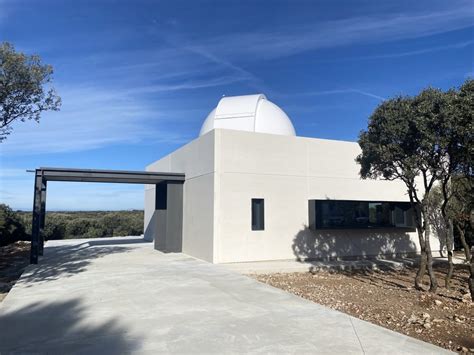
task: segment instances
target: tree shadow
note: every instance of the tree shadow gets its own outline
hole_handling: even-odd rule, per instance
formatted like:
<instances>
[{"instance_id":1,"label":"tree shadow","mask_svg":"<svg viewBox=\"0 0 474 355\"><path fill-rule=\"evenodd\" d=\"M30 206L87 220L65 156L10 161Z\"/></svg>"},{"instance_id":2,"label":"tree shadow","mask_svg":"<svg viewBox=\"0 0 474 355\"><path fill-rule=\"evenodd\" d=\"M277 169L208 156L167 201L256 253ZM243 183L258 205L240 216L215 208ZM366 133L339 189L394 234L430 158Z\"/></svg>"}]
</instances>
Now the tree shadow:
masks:
<instances>
[{"instance_id":1,"label":"tree shadow","mask_svg":"<svg viewBox=\"0 0 474 355\"><path fill-rule=\"evenodd\" d=\"M20 308L15 308L11 306L3 306L0 310L0 353L36 353L65 354L78 353L109 354L130 353L137 350L141 342L141 338L136 335L131 335L127 329L118 319L110 317L94 318L88 317L87 308L76 299L66 301L34 303Z\"/></svg>"},{"instance_id":2,"label":"tree shadow","mask_svg":"<svg viewBox=\"0 0 474 355\"><path fill-rule=\"evenodd\" d=\"M430 230L434 236L438 239L440 247L439 249L440 257L444 257L443 253L447 251L447 245L446 241L448 236L446 227L443 221L444 219L441 213L440 208L435 208L438 206L431 206L428 210L428 218L429 226Z\"/></svg>"},{"instance_id":3,"label":"tree shadow","mask_svg":"<svg viewBox=\"0 0 474 355\"><path fill-rule=\"evenodd\" d=\"M112 254L121 253L126 253L132 250L130 247L120 246L116 246L112 243L96 241L91 241L78 244L67 245L49 246L45 249L45 256L40 259L39 264L35 265L30 265L25 271L17 284L23 287L31 287L35 283L54 280L75 275L86 270L93 260L99 258ZM123 244L130 244L129 241Z\"/></svg>"},{"instance_id":4,"label":"tree shadow","mask_svg":"<svg viewBox=\"0 0 474 355\"><path fill-rule=\"evenodd\" d=\"M367 269L360 269L356 270L352 270L349 272L341 272L346 276L358 281L369 284L369 285L389 287L393 288L406 290L410 290L412 287L411 283L407 285L407 281L404 278L408 273L403 270L396 270L390 269L386 270L384 274L380 274L380 272ZM385 276L387 273L390 275L390 279Z\"/></svg>"},{"instance_id":5,"label":"tree shadow","mask_svg":"<svg viewBox=\"0 0 474 355\"><path fill-rule=\"evenodd\" d=\"M416 245L410 237L406 230L398 229L354 230L311 230L307 225L295 235L292 246L293 252L298 261L327 260L357 260L383 258L388 259L411 257L415 255L417 251Z\"/></svg>"}]
</instances>

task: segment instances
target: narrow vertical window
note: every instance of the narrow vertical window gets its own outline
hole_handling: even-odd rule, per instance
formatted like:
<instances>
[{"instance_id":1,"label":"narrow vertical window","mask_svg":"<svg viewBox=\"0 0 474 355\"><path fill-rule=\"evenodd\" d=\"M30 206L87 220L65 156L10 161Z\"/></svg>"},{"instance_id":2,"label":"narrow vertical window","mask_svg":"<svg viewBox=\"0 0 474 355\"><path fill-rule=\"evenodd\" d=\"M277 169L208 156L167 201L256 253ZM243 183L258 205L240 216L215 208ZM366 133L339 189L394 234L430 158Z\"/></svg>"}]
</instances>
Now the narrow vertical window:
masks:
<instances>
[{"instance_id":1,"label":"narrow vertical window","mask_svg":"<svg viewBox=\"0 0 474 355\"><path fill-rule=\"evenodd\" d=\"M252 222L251 226L253 231L260 230L264 230L264 199L252 199L251 202L251 216Z\"/></svg>"}]
</instances>

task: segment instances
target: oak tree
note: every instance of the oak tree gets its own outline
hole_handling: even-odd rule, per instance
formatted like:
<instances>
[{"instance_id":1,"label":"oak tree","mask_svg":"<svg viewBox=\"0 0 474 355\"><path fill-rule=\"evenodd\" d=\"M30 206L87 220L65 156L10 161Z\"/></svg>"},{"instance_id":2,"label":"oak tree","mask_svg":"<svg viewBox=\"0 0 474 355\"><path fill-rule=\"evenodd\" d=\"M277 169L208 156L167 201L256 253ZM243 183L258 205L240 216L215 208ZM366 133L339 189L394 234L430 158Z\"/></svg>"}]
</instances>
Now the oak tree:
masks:
<instances>
[{"instance_id":1,"label":"oak tree","mask_svg":"<svg viewBox=\"0 0 474 355\"><path fill-rule=\"evenodd\" d=\"M36 55L28 55L15 51L15 49L9 42L0 43L0 142L4 140L12 131L12 122L19 121L34 120L39 122L40 116L43 111L54 110L59 110L61 102L61 100L51 85L53 70L52 66L43 64L40 57Z\"/></svg>"}]
</instances>

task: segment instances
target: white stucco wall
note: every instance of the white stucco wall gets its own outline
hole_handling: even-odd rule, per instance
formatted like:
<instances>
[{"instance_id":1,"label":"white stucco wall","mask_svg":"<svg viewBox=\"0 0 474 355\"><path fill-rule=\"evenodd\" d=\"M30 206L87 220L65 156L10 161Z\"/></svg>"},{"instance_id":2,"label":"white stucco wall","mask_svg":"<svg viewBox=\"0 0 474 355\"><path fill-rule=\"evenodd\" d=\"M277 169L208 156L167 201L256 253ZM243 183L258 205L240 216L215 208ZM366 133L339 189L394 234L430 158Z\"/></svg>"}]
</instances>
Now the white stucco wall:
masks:
<instances>
[{"instance_id":1,"label":"white stucco wall","mask_svg":"<svg viewBox=\"0 0 474 355\"><path fill-rule=\"evenodd\" d=\"M316 232L308 230L308 199L324 199L408 201L405 186L398 182L363 180L359 178L359 166L354 161L360 150L357 143L226 130L216 130L216 168L215 183L216 195L215 262L227 262L288 259L297 257L328 258L339 256L382 255L404 252L415 252L418 248L416 233L390 229L385 230L331 231ZM265 231L251 231L251 198L265 198ZM433 250L437 248L437 240L432 240Z\"/></svg>"},{"instance_id":2,"label":"white stucco wall","mask_svg":"<svg viewBox=\"0 0 474 355\"><path fill-rule=\"evenodd\" d=\"M183 252L198 258L216 263L303 258L332 258L336 257L386 255L419 251L416 233L401 229L312 231L308 230L308 200L321 199L408 201L405 186L398 182L363 180L359 179L359 167L354 160L360 151L358 143L220 129L216 129L198 138L174 152L147 167L147 171L178 172L185 173L183 224ZM152 238L154 232L154 185L145 187L145 238ZM251 198L265 198L265 231L251 231ZM437 250L439 243L434 237L431 242L433 250Z\"/></svg>"},{"instance_id":3,"label":"white stucco wall","mask_svg":"<svg viewBox=\"0 0 474 355\"><path fill-rule=\"evenodd\" d=\"M214 131L194 140L165 157L147 166L146 171L185 173L186 179L183 189L184 198L183 219L183 252L198 258L208 261L213 262L214 200ZM155 230L153 217L154 211L155 189L154 185L146 185L145 190L145 238L152 241Z\"/></svg>"}]
</instances>

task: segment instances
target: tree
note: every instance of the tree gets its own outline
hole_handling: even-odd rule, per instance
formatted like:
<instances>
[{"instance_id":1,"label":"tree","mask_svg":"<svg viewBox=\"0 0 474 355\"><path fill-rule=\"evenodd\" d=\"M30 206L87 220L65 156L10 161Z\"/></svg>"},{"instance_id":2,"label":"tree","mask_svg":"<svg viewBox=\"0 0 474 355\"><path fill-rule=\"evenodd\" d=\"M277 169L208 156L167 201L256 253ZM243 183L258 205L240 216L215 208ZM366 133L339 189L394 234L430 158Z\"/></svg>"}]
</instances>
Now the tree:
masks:
<instances>
[{"instance_id":1,"label":"tree","mask_svg":"<svg viewBox=\"0 0 474 355\"><path fill-rule=\"evenodd\" d=\"M12 131L12 122L17 121L35 120L39 122L41 112L49 110L59 110L61 102L60 97L56 95L55 89L49 86L52 80L53 69L52 66L42 64L40 57L36 55L28 56L20 52L16 52L13 46L6 41L0 45L0 142L4 140Z\"/></svg>"},{"instance_id":2,"label":"tree","mask_svg":"<svg viewBox=\"0 0 474 355\"><path fill-rule=\"evenodd\" d=\"M20 240L24 239L25 235L24 227L21 221L12 209L8 206L4 204L0 204L0 246L6 245L14 242Z\"/></svg>"},{"instance_id":3,"label":"tree","mask_svg":"<svg viewBox=\"0 0 474 355\"><path fill-rule=\"evenodd\" d=\"M445 281L448 289L454 268L452 256L454 235L453 231L454 227L453 222L456 216L460 217L456 210L462 210L470 204L468 200L460 201L459 189L468 194L471 190L466 188L472 178L472 159L474 151L473 144L473 126L474 108L473 104L474 96L474 80L468 79L459 90L453 89L445 93L443 104L440 110L442 119L433 123L432 128L438 138L437 149L441 157L441 164L438 171L440 178L440 184L442 195L441 213L447 235L448 262L449 266ZM457 190L458 198L453 202Z\"/></svg>"},{"instance_id":4,"label":"tree","mask_svg":"<svg viewBox=\"0 0 474 355\"><path fill-rule=\"evenodd\" d=\"M473 155L474 80L468 79L459 90L450 90L446 92L430 88L424 90L415 97L400 97L383 102L370 117L368 130L360 134L359 142L363 153L356 159L361 165L361 178L382 178L388 180L400 180L405 183L413 208L418 211L415 215L421 255L420 266L415 282L416 288L421 288L421 282L426 268L430 277L430 291L436 291L437 283L432 271L432 262L428 221L439 231L438 236L445 241L448 253L449 268L446 278L446 285L448 289L454 266L452 258L454 221L464 219L468 210L471 216L472 200Z\"/></svg>"},{"instance_id":5,"label":"tree","mask_svg":"<svg viewBox=\"0 0 474 355\"><path fill-rule=\"evenodd\" d=\"M411 205L415 212L415 221L420 247L420 259L419 268L415 280L415 287L423 290L422 283L423 277L427 270L430 280L430 292L436 292L437 286L437 281L432 268L432 255L430 241L430 230L428 226L428 203L431 191L435 183L439 178L437 169L440 164L440 157L435 148L436 144L436 136L430 126L433 120L439 120L439 106L442 95L438 90L428 88L415 97L397 97L383 102L370 117L367 131L362 131L358 142L363 152L355 159L361 166L360 174L362 178L379 178L387 180L401 180L406 186Z\"/></svg>"}]
</instances>

